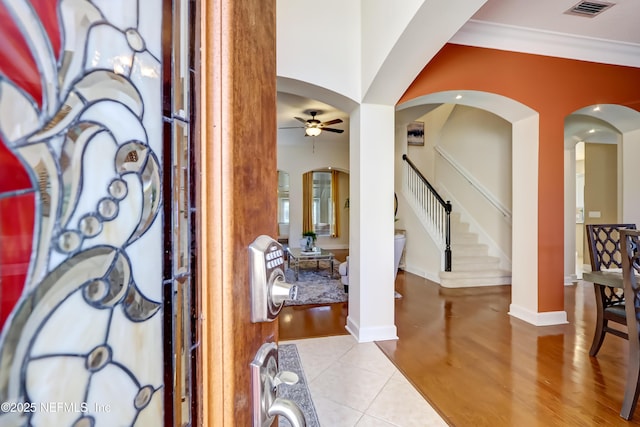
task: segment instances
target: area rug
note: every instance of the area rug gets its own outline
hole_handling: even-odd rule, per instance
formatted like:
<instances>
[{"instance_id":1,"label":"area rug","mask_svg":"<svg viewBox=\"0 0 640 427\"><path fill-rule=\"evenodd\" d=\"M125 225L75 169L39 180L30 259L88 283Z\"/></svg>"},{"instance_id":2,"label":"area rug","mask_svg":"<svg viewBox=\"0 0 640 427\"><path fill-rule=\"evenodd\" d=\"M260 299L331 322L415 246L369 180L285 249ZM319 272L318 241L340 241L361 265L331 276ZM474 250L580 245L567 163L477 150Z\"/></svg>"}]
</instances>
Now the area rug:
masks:
<instances>
[{"instance_id":1,"label":"area rug","mask_svg":"<svg viewBox=\"0 0 640 427\"><path fill-rule=\"evenodd\" d=\"M312 400L307 381L300 359L297 348L295 344L282 344L278 346L278 363L280 371L287 371L294 372L299 378L298 383L291 385L282 384L278 386L277 395L279 397L291 400L296 403L303 413L305 417L307 427L319 427L320 425L314 404ZM292 425L285 419L279 416L279 427L289 427Z\"/></svg>"},{"instance_id":2,"label":"area rug","mask_svg":"<svg viewBox=\"0 0 640 427\"><path fill-rule=\"evenodd\" d=\"M296 284L298 288L297 298L294 300L286 300L284 306L321 305L348 302L348 294L344 290L338 271L339 262L334 262L334 273L332 278L328 261L320 261L319 269L316 269L316 261L309 261L307 262L302 262L299 269L299 279L295 281L295 271L291 268L285 268L285 276L287 283ZM401 294L395 291L395 298L402 298Z\"/></svg>"},{"instance_id":3,"label":"area rug","mask_svg":"<svg viewBox=\"0 0 640 427\"><path fill-rule=\"evenodd\" d=\"M331 278L329 261L320 261L320 266L316 271L316 261L310 262L301 262L299 270L299 279L295 281L295 271L291 268L287 268L285 272L286 282L297 285L298 291L296 300L287 300L284 306L339 303L348 301L348 294L344 292L344 288L340 281L340 277L338 273L338 268L339 262L334 262L334 274Z\"/></svg>"}]
</instances>

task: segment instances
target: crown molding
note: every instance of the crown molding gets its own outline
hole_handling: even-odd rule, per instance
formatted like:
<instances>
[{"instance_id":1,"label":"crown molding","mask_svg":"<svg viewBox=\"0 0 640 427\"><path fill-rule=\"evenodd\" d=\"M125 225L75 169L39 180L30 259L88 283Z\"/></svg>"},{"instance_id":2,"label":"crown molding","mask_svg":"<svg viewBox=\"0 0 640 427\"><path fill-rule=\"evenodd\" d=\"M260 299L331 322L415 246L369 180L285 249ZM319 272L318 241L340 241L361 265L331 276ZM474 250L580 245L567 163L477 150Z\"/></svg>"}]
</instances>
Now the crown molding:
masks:
<instances>
[{"instance_id":1,"label":"crown molding","mask_svg":"<svg viewBox=\"0 0 640 427\"><path fill-rule=\"evenodd\" d=\"M628 43L594 38L550 31L526 28L474 20L469 20L449 41L449 43L541 55L640 68L640 44Z\"/></svg>"}]
</instances>

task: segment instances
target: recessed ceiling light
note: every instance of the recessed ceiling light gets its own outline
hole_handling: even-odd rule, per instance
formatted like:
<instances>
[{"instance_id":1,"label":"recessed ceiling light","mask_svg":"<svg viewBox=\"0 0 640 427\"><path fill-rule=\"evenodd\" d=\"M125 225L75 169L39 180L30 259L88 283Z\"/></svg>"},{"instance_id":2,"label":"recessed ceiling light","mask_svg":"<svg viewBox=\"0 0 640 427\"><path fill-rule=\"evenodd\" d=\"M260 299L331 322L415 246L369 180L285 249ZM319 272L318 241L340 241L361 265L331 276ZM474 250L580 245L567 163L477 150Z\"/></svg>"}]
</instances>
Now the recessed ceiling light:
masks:
<instances>
[{"instance_id":1,"label":"recessed ceiling light","mask_svg":"<svg viewBox=\"0 0 640 427\"><path fill-rule=\"evenodd\" d=\"M593 111L595 112L600 111L600 106L595 106L597 107L594 107Z\"/></svg>"},{"instance_id":2,"label":"recessed ceiling light","mask_svg":"<svg viewBox=\"0 0 640 427\"><path fill-rule=\"evenodd\" d=\"M461 99L462 97L463 96L459 94L454 98L457 99Z\"/></svg>"}]
</instances>

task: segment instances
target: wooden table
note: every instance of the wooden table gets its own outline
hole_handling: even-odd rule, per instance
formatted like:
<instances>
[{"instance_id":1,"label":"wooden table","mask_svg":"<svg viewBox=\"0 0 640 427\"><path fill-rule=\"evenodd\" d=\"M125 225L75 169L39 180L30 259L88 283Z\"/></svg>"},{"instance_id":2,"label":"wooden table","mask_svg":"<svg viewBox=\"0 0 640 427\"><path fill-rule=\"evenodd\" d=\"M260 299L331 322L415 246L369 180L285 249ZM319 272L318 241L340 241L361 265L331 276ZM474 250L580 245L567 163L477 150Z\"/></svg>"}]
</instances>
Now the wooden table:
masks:
<instances>
[{"instance_id":1,"label":"wooden table","mask_svg":"<svg viewBox=\"0 0 640 427\"><path fill-rule=\"evenodd\" d=\"M626 374L626 379L625 392L620 415L624 419L629 420L632 416L635 408L637 384L640 380L640 367L638 363L630 362L640 359L640 346L638 343L638 337L637 328L634 329L630 328L628 333L621 333L620 336L629 340L629 353L628 357L629 363ZM617 270L609 271L583 272L583 280L591 282L595 285L608 286L613 288L624 289L623 276L622 271ZM602 304L601 300L596 302L598 305ZM602 306L597 308L602 311Z\"/></svg>"},{"instance_id":2,"label":"wooden table","mask_svg":"<svg viewBox=\"0 0 640 427\"><path fill-rule=\"evenodd\" d=\"M583 280L597 284L602 285L623 289L624 287L623 282L622 271L612 270L608 271L583 272Z\"/></svg>"}]
</instances>

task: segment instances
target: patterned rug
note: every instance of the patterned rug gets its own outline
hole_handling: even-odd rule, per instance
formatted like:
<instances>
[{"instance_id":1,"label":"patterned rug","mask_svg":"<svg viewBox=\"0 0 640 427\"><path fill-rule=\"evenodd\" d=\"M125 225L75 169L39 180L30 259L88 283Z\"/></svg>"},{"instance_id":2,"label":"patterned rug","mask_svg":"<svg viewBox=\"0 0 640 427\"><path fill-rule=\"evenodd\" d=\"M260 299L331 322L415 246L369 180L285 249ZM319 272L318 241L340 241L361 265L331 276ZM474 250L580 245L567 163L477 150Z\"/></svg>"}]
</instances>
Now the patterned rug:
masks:
<instances>
[{"instance_id":1,"label":"patterned rug","mask_svg":"<svg viewBox=\"0 0 640 427\"><path fill-rule=\"evenodd\" d=\"M330 271L329 261L320 261L319 269L316 272L316 261L301 262L299 270L299 279L295 281L295 273L293 269L287 268L285 272L286 282L298 285L298 295L296 300L287 300L284 306L319 304L326 304L339 303L348 301L348 294L344 292L344 288L340 281L340 277L338 273L339 262L334 261L334 274L331 278Z\"/></svg>"},{"instance_id":2,"label":"patterned rug","mask_svg":"<svg viewBox=\"0 0 640 427\"><path fill-rule=\"evenodd\" d=\"M316 411L311 396L296 346L295 344L282 344L278 346L278 363L280 371L288 371L296 373L299 378L298 383L291 385L282 384L278 386L277 396L291 400L301 409L305 417L307 427L319 427L320 425ZM279 416L279 427L289 427L292 425L285 419Z\"/></svg>"},{"instance_id":3,"label":"patterned rug","mask_svg":"<svg viewBox=\"0 0 640 427\"><path fill-rule=\"evenodd\" d=\"M286 268L285 273L286 282L298 285L298 294L296 300L289 300L285 301L284 306L290 306L311 305L318 304L322 305L347 302L348 296L340 280L338 269L340 262L334 261L334 274L331 278L330 271L329 261L321 261L318 270L316 270L316 261L301 262L299 270L299 280L295 281L295 272L291 268ZM402 298L401 294L395 291L395 298Z\"/></svg>"}]
</instances>

